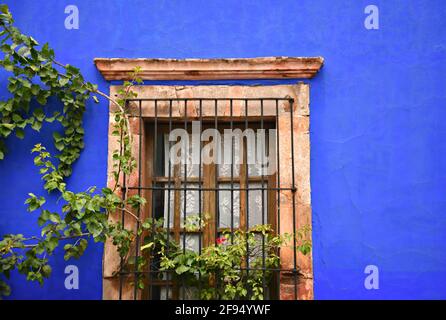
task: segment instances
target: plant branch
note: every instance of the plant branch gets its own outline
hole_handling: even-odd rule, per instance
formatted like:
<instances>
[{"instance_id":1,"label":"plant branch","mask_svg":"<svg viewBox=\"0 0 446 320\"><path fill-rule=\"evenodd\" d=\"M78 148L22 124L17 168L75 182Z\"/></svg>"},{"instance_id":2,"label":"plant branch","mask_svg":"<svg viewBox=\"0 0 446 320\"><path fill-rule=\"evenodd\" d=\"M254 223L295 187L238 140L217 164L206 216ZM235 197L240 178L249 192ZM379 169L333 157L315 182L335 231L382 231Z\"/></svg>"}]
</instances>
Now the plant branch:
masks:
<instances>
[{"instance_id":1,"label":"plant branch","mask_svg":"<svg viewBox=\"0 0 446 320\"><path fill-rule=\"evenodd\" d=\"M91 233L81 233L83 234L68 236L60 237L59 240L66 240L71 239L80 238L91 235ZM37 246L39 244L27 244L23 246L23 248L32 248ZM26 239L23 241L30 240L37 240L41 241L43 240L36 237L32 237L27 239ZM12 248L22 248L18 246L17 246L12 246Z\"/></svg>"}]
</instances>

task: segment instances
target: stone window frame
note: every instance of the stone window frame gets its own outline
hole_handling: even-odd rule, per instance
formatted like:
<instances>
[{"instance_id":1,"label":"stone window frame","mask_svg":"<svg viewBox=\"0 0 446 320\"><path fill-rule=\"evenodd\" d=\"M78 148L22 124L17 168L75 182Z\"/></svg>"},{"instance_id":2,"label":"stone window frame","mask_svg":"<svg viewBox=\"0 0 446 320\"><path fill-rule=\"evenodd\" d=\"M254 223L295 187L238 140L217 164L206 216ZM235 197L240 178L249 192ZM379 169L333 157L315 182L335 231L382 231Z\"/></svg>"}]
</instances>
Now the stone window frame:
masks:
<instances>
[{"instance_id":1,"label":"stone window frame","mask_svg":"<svg viewBox=\"0 0 446 320\"><path fill-rule=\"evenodd\" d=\"M260 86L238 85L204 85L182 86L145 85L133 87L139 98L173 99L182 98L271 98L283 97L294 99L293 110L294 132L294 148L296 192L296 228L306 225L311 225L310 151L309 126L309 84L301 82L291 85L272 85ZM163 60L165 74L159 67L157 72L153 71L161 59L95 59L96 65L107 80L123 80L128 78L128 72L135 66L141 66L143 61L142 74L143 80L165 80L172 77L177 80L202 79L223 79L222 72L230 59L221 59L220 64L213 60L192 60L201 62L203 66L212 66L216 71L214 75L208 69L206 73L200 71L183 69L179 72L180 67L190 64L182 60ZM120 260L115 247L108 240L105 245L103 263L103 299L118 299L120 282L116 272L119 268ZM298 299L308 300L313 298L313 278L312 253L305 256L298 252L297 257L298 278L297 283ZM274 58L276 63L271 63L272 58L254 58L262 60L258 64L263 66L263 72L255 68L248 78L263 79L266 69L265 64L267 59L271 72L266 72L268 78L286 78L288 73L294 77L298 72L291 72L282 58ZM291 192L281 191L281 233L292 232L292 211ZM299 69L300 77L312 78L322 66L323 58L292 58L291 64L299 60L302 65ZM114 106L110 104L108 155L108 185L113 184L112 165L112 152L117 146L116 137L111 135ZM281 273L280 299L294 299L294 274ZM284 129L289 136L289 108L284 103L280 107L279 124L279 133ZM281 268L290 270L293 266L293 250L285 247L281 252ZM137 299L144 298L138 290L136 298L132 287L124 280L120 299ZM145 132L139 132L139 120L135 117L131 122L131 130L136 137L141 136L143 147ZM142 117L147 118L153 117L153 106L145 102L142 106ZM291 181L291 174L285 175L288 168L281 167L281 185ZM241 65L256 66L255 61L247 59L231 59ZM128 178L128 185L138 185L138 177L136 173ZM291 158L291 150L280 150L281 159ZM112 96L117 94L120 85L112 85L109 92ZM134 141L133 150L138 155L139 144ZM246 69L241 73L246 79L251 71ZM112 220L120 219L120 214L111 215ZM134 224L127 222L126 227L135 228ZM144 149L142 149L142 159L146 158ZM146 168L141 169L144 177ZM266 106L265 115L269 112ZM234 72L236 79L238 73ZM237 110L236 104L233 110ZM174 75L172 70L176 70Z\"/></svg>"}]
</instances>

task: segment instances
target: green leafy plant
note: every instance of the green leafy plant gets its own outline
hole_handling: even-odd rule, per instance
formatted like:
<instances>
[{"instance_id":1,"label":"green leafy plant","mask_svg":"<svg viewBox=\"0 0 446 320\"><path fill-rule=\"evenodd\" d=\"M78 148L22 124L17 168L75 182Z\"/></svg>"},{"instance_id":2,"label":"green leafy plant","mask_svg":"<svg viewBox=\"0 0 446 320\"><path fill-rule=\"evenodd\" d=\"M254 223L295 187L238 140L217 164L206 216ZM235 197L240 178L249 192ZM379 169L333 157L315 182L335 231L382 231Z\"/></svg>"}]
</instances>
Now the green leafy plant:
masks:
<instances>
[{"instance_id":1,"label":"green leafy plant","mask_svg":"<svg viewBox=\"0 0 446 320\"><path fill-rule=\"evenodd\" d=\"M8 90L12 96L7 100L0 102L0 161L5 157L6 151L4 140L14 135L23 139L26 126L38 132L44 123L60 122L63 131L53 131L54 146L60 152L53 157L42 144L37 144L31 152L35 154L34 163L38 168L44 182L44 189L51 193L59 193L63 203L59 212L51 212L44 208L46 201L44 196L29 193L29 198L25 202L30 212L40 211L37 224L42 228L40 236L25 237L21 234L4 236L0 243L0 297L10 295L11 289L5 281L15 268L29 280L41 283L52 274L47 258L53 254L62 241L75 238L74 243L68 243L63 246L65 260L79 258L87 248L89 238L101 242L110 237L123 258L128 254L135 234L118 223L110 223L108 217L115 212L123 212L137 219L132 211L144 205L146 200L136 195L122 199L115 194L122 182L122 173L130 174L136 163L131 153L132 136L129 130L129 122L125 108L127 99L136 97L131 89L133 85L141 83L137 68L131 75L132 81L126 81L119 92L116 100L97 89L97 85L85 81L79 70L73 66L56 61L54 52L47 44L41 45L33 38L23 34L13 24L13 20L7 6L3 4L0 7L0 49L3 53L0 66L12 74L8 79ZM90 187L84 192L73 192L68 189L64 179L72 173L71 166L79 157L84 145L84 130L82 126L82 119L87 101L91 98L98 104L98 95L112 102L116 107L113 135L117 136L120 147L113 152L115 185L112 189L106 187L99 191L94 187ZM51 98L62 102L62 110L48 114L46 106Z\"/></svg>"},{"instance_id":2,"label":"green leafy plant","mask_svg":"<svg viewBox=\"0 0 446 320\"><path fill-rule=\"evenodd\" d=\"M280 268L280 256L279 251L281 247L290 246L293 236L289 234L275 235L270 225L258 225L247 231L237 230L232 233L228 230L223 232L214 244L206 247L200 252L182 248L170 238L169 240L166 230L161 228L163 220L156 220L148 219L141 227L147 234L144 245L140 249L152 260L160 259L159 270L164 271L178 284L185 290L192 292L192 297L208 300L213 299L221 299L225 300L242 299L262 300L265 296L265 288L269 286L273 274L272 269ZM308 249L311 245L307 239L308 228L303 228L296 240L297 244L296 249L304 254L308 254ZM191 215L185 225L186 231L197 231L199 227L204 225L197 216ZM144 281L139 278L140 283Z\"/></svg>"}]
</instances>

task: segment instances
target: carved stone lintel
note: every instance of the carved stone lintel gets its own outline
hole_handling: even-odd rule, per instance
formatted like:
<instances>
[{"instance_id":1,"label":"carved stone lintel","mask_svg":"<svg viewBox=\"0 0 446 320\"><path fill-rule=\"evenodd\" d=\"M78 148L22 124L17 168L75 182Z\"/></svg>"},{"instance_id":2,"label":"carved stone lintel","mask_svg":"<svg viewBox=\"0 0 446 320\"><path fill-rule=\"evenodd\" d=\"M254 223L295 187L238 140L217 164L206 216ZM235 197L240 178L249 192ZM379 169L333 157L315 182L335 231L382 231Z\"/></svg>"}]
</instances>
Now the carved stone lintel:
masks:
<instances>
[{"instance_id":1,"label":"carved stone lintel","mask_svg":"<svg viewBox=\"0 0 446 320\"><path fill-rule=\"evenodd\" d=\"M142 58L136 59L114 58L98 58L94 59L94 63L106 80L130 80L129 75L135 67L141 67L140 77L144 80L218 80L241 79L301 79L314 77L323 65L324 59L321 57L261 57L259 58L215 59L152 59Z\"/></svg>"}]
</instances>

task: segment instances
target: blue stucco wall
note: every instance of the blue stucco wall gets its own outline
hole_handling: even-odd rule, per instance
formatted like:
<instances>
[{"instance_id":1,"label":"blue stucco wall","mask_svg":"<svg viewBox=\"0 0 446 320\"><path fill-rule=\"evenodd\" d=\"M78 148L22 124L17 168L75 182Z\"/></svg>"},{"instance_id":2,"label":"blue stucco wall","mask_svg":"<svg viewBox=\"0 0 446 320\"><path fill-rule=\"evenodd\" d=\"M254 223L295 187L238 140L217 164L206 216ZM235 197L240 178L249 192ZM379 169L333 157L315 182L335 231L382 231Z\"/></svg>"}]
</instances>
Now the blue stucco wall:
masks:
<instances>
[{"instance_id":1,"label":"blue stucco wall","mask_svg":"<svg viewBox=\"0 0 446 320\"><path fill-rule=\"evenodd\" d=\"M409 299L446 298L446 80L446 3L442 0L347 0L343 1L321 0L254 1L224 0L201 1L83 0L10 0L5 2L9 5L19 27L42 43L49 42L55 50L58 60L78 66L89 81L98 83L105 92L109 86L92 64L95 57L130 57L195 58L277 56L323 56L326 62L322 72L311 81L311 181L312 185L315 299L383 299L396 298ZM37 232L37 215L27 214L23 202L28 192L43 193L40 177L32 163L31 146L41 142L51 147L50 129L46 128L39 134L29 133L24 141L13 138L8 141L9 152L6 159L0 163L0 234L20 232L29 235ZM67 264L60 254L52 258L54 275L42 287L26 282L22 275L14 275L12 280L13 298L62 299L100 299L102 246L93 243L79 261L69 262L78 266L80 273L80 290L64 289L64 269ZM106 182L107 128L107 107L104 102L100 105L89 104L85 118L86 146L69 182L71 188L80 191L92 185L104 186ZM366 30L363 25L365 7L370 4L378 5L380 12L380 30ZM380 290L365 290L364 285L364 267L370 264L378 266L380 273ZM80 30L66 30L64 8L70 4L78 5L80 15ZM0 97L6 97L6 74L0 71ZM237 81L232 83L258 83Z\"/></svg>"}]
</instances>

